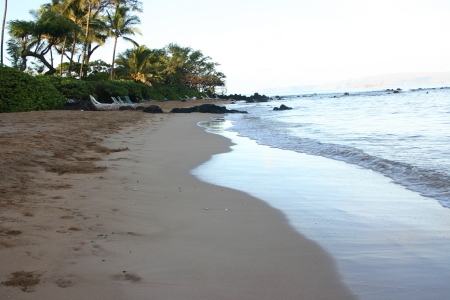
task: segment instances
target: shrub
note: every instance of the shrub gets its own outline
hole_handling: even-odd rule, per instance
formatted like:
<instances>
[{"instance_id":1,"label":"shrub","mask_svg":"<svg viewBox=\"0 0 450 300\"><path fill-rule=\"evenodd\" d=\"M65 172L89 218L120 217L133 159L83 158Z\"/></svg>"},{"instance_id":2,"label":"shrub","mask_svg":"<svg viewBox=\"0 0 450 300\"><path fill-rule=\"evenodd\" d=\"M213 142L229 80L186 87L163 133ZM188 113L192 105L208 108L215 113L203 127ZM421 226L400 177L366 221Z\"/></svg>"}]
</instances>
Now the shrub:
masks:
<instances>
[{"instance_id":1,"label":"shrub","mask_svg":"<svg viewBox=\"0 0 450 300\"><path fill-rule=\"evenodd\" d=\"M67 101L65 97L49 82L40 80L13 68L2 66L0 69L0 112L18 112L38 110L48 110L61 108Z\"/></svg>"},{"instance_id":2,"label":"shrub","mask_svg":"<svg viewBox=\"0 0 450 300\"><path fill-rule=\"evenodd\" d=\"M157 89L146 86L145 85L145 89L143 91L143 98L147 100L153 100L162 101L164 98L163 94L160 93Z\"/></svg>"},{"instance_id":3,"label":"shrub","mask_svg":"<svg viewBox=\"0 0 450 300\"><path fill-rule=\"evenodd\" d=\"M162 97L171 100L179 100L180 98L193 97L201 98L204 94L196 90L188 88L183 86L169 85L161 85L155 87L158 93L164 96Z\"/></svg>"},{"instance_id":4,"label":"shrub","mask_svg":"<svg viewBox=\"0 0 450 300\"><path fill-rule=\"evenodd\" d=\"M99 101L102 102L106 103L110 103L112 102L111 97L118 96L128 96L128 90L125 88L119 85L114 81L101 81L97 82L92 82L93 85L95 89L95 93L97 96Z\"/></svg>"},{"instance_id":5,"label":"shrub","mask_svg":"<svg viewBox=\"0 0 450 300\"><path fill-rule=\"evenodd\" d=\"M128 91L126 95L119 95L122 96L129 96L132 100L137 102L141 100L143 97L141 88L139 84L134 82L135 81L128 81L122 80L118 81L112 81L119 86L124 88Z\"/></svg>"},{"instance_id":6,"label":"shrub","mask_svg":"<svg viewBox=\"0 0 450 300\"><path fill-rule=\"evenodd\" d=\"M91 82L95 88L95 93L98 97L98 100L102 102L111 102L111 97L120 96L120 97L129 96L133 102L138 102L142 99L150 100L148 99L158 100L162 101L164 97L162 93L157 89L148 86L142 83L137 83L133 81L119 80L115 81ZM177 97L172 99L178 99Z\"/></svg>"},{"instance_id":7,"label":"shrub","mask_svg":"<svg viewBox=\"0 0 450 300\"><path fill-rule=\"evenodd\" d=\"M38 76L35 78L50 82L67 98L77 100L89 100L89 95L94 94L95 90L94 86L90 82L78 80L77 79L60 77L56 76L51 76L46 75L42 76Z\"/></svg>"}]
</instances>

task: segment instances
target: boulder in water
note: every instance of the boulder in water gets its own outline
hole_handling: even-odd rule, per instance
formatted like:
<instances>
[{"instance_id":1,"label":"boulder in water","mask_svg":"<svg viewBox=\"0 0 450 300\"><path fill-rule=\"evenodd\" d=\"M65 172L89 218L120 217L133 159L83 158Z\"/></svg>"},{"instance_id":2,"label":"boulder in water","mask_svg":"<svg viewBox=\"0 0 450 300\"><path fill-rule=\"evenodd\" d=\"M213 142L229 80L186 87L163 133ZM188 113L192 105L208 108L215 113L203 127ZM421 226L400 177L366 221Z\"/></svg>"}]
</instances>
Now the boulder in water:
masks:
<instances>
[{"instance_id":1,"label":"boulder in water","mask_svg":"<svg viewBox=\"0 0 450 300\"><path fill-rule=\"evenodd\" d=\"M281 105L279 106L281 107L274 107L273 110L275 111L286 110L290 110L293 108L289 107L288 107L283 104Z\"/></svg>"}]
</instances>

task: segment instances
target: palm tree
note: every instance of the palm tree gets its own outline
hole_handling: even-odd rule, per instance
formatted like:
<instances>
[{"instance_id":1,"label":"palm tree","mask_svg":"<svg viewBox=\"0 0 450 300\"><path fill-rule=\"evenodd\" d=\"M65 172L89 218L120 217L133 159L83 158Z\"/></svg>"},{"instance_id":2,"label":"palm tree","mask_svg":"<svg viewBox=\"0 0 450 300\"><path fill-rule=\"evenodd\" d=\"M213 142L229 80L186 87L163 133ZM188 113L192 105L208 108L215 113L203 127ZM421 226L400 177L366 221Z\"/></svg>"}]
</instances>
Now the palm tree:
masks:
<instances>
[{"instance_id":1,"label":"palm tree","mask_svg":"<svg viewBox=\"0 0 450 300\"><path fill-rule=\"evenodd\" d=\"M3 64L3 55L4 49L3 51L4 39L4 32L6 19L7 11L7 0L5 0L4 3L4 12L2 24L1 39L1 58L0 63Z\"/></svg>"},{"instance_id":2,"label":"palm tree","mask_svg":"<svg viewBox=\"0 0 450 300\"><path fill-rule=\"evenodd\" d=\"M161 81L160 71L159 70L161 66L159 62L159 57L163 55L162 51L153 51L145 46L138 46L133 49L129 49L119 54L115 62L119 66L118 70L123 71L123 77L131 79L135 81L144 83L149 86L152 86L152 81L157 82Z\"/></svg>"},{"instance_id":3,"label":"palm tree","mask_svg":"<svg viewBox=\"0 0 450 300\"><path fill-rule=\"evenodd\" d=\"M80 68L80 72L79 76L81 80L83 73L83 67L85 62L87 49L89 42L89 25L90 27L92 9L94 5L99 4L100 0L81 0L81 4L87 5L88 10L86 15L87 15L86 29L85 32L85 38L82 55L82 59Z\"/></svg>"},{"instance_id":4,"label":"palm tree","mask_svg":"<svg viewBox=\"0 0 450 300\"><path fill-rule=\"evenodd\" d=\"M71 0L52 0L54 9L73 21L74 23L78 25L76 29L72 33L70 50L69 65L67 71L67 76L72 76L72 70L73 60L74 56L77 51L76 46L82 43L82 40L79 39L82 33L82 28L87 12L86 8L84 7L78 2Z\"/></svg>"},{"instance_id":5,"label":"palm tree","mask_svg":"<svg viewBox=\"0 0 450 300\"><path fill-rule=\"evenodd\" d=\"M114 64L116 53L117 42L119 37L132 42L136 46L138 46L136 42L125 36L128 35L135 35L135 33L141 34L141 31L137 28L132 26L135 25L140 24L140 21L138 17L133 15L132 16L128 15L130 8L123 6L116 5L114 13L112 16L108 11L107 13L104 24L109 30L109 34L108 35L114 38L113 56L112 58L110 78L113 79L114 77Z\"/></svg>"},{"instance_id":6,"label":"palm tree","mask_svg":"<svg viewBox=\"0 0 450 300\"><path fill-rule=\"evenodd\" d=\"M83 68L86 61L87 55L87 51L90 40L89 38L91 21L92 17L98 16L98 13L110 2L106 0L66 0L66 7L71 9L84 10L86 19L83 49L79 76L82 78L83 72Z\"/></svg>"},{"instance_id":7,"label":"palm tree","mask_svg":"<svg viewBox=\"0 0 450 300\"><path fill-rule=\"evenodd\" d=\"M115 7L118 5L122 5L127 7L132 11L143 12L143 6L142 1L138 0L108 0L109 6L110 7L114 8Z\"/></svg>"}]
</instances>

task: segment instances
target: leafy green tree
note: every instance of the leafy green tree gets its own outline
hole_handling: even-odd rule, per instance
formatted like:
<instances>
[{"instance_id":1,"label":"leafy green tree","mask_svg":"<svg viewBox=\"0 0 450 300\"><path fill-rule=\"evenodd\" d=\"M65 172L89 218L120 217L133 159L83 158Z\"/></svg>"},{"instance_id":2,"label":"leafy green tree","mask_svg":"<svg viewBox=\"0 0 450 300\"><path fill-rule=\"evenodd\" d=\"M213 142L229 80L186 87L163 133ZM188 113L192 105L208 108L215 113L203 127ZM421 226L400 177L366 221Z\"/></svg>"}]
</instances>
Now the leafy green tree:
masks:
<instances>
[{"instance_id":1,"label":"leafy green tree","mask_svg":"<svg viewBox=\"0 0 450 300\"><path fill-rule=\"evenodd\" d=\"M105 62L101 60L98 60L87 63L84 68L89 79L93 79L104 80L109 79L109 75L111 66ZM57 67L57 69L61 74L61 71L66 74L68 71L71 67L70 75L77 75L75 70L79 69L81 64L77 62L71 64L68 62L64 62ZM71 76L66 76L69 77Z\"/></svg>"},{"instance_id":2,"label":"leafy green tree","mask_svg":"<svg viewBox=\"0 0 450 300\"><path fill-rule=\"evenodd\" d=\"M180 85L182 76L188 74L190 69L189 64L189 55L192 51L192 49L188 47L182 47L176 44L170 44L165 47L165 55L162 60L164 67L163 73L165 76L165 84L171 84Z\"/></svg>"},{"instance_id":3,"label":"leafy green tree","mask_svg":"<svg viewBox=\"0 0 450 300\"><path fill-rule=\"evenodd\" d=\"M21 46L13 40L8 40L7 43L7 52L10 58L11 64L12 67L17 69L23 71L26 69L26 65L25 61L22 57L21 52Z\"/></svg>"},{"instance_id":4,"label":"leafy green tree","mask_svg":"<svg viewBox=\"0 0 450 300\"><path fill-rule=\"evenodd\" d=\"M35 18L35 21L24 21L16 20L10 21L8 27L11 38L8 42L8 53L17 59L13 65L19 65L26 69L27 65L27 58L30 57L37 59L48 68L47 74L52 74L56 72L55 68L53 67L52 48L66 40L68 34L77 28L77 25L68 18L58 13L51 10L49 5L44 5L37 11L32 12ZM50 54L50 62L45 55ZM18 64L17 60L20 56L21 62Z\"/></svg>"},{"instance_id":5,"label":"leafy green tree","mask_svg":"<svg viewBox=\"0 0 450 300\"><path fill-rule=\"evenodd\" d=\"M73 56L76 50L76 45L79 41L77 40L81 33L81 22L85 13L81 10L77 10L77 7L73 6L68 6L65 0L52 0L52 2L43 6L47 8L47 9L60 14L65 17L69 20L74 24L73 28L71 32L67 32L61 45L59 45L59 49L57 48L58 44L54 46L61 55L60 65L62 65L64 57L67 57L69 60L69 68L65 68L68 72L67 75L70 76L71 75L69 71L73 61ZM62 75L63 68L59 68L61 77ZM71 52L70 57L65 53Z\"/></svg>"},{"instance_id":6,"label":"leafy green tree","mask_svg":"<svg viewBox=\"0 0 450 300\"><path fill-rule=\"evenodd\" d=\"M51 11L44 11L36 21L26 21L14 20L9 22L9 33L11 37L9 53L15 50L18 51L16 56L20 56L23 61L22 65L26 68L27 61L27 57L32 57L37 59L48 68L47 74L53 74L57 71L53 66L51 61L49 62L45 56L49 53L54 45L60 44L64 39L66 33L73 29L75 25L67 18Z\"/></svg>"},{"instance_id":7,"label":"leafy green tree","mask_svg":"<svg viewBox=\"0 0 450 300\"><path fill-rule=\"evenodd\" d=\"M112 80L114 77L114 64L116 53L117 42L120 36L121 37L126 40L130 41L136 46L138 46L136 42L125 36L130 35L141 34L141 31L137 28L133 26L141 23L138 17L133 15L129 15L130 8L123 6L117 5L115 8L113 15L108 11L103 23L106 28L108 28L108 35L114 38L113 56L111 66L111 72L110 76Z\"/></svg>"},{"instance_id":8,"label":"leafy green tree","mask_svg":"<svg viewBox=\"0 0 450 300\"><path fill-rule=\"evenodd\" d=\"M73 33L79 31L79 26L73 20L59 12L57 7L50 5L43 5L36 13L37 20L37 24L43 27L44 31L42 36L48 41L49 45L52 45L61 55L61 62L62 62L64 54L66 44L68 39L73 39ZM53 57L51 49L49 51L51 59L51 63L53 67ZM57 46L60 46L59 52Z\"/></svg>"},{"instance_id":9,"label":"leafy green tree","mask_svg":"<svg viewBox=\"0 0 450 300\"><path fill-rule=\"evenodd\" d=\"M217 86L223 86L225 77L223 73L216 71L215 67L220 64L212 62L210 56L204 56L200 50L194 50L189 47L182 47L176 44L170 44L165 47L165 55L162 60L165 68L163 72L165 76L165 83L184 86L202 91L207 91L214 92L214 88Z\"/></svg>"}]
</instances>

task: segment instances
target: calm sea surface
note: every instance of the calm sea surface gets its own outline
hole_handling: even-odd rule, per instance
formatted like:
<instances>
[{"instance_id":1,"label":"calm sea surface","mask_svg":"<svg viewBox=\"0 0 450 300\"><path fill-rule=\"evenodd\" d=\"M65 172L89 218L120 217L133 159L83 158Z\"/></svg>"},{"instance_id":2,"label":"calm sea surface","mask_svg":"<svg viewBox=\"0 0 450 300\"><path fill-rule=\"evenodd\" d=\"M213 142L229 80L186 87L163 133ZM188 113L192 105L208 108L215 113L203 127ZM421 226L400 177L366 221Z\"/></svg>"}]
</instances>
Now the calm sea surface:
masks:
<instances>
[{"instance_id":1,"label":"calm sea surface","mask_svg":"<svg viewBox=\"0 0 450 300\"><path fill-rule=\"evenodd\" d=\"M426 89L396 92L386 91L350 92L349 96L340 92L294 96L265 103L236 103L228 108L247 110L249 114L231 114L222 121L205 122L201 125L232 140L232 151L213 156L211 160L191 171L203 181L244 191L268 203L285 214L291 225L302 234L320 244L335 260L345 283L362 299L446 299L450 293L450 162L450 89ZM272 111L282 104L294 108L286 111Z\"/></svg>"},{"instance_id":2,"label":"calm sea surface","mask_svg":"<svg viewBox=\"0 0 450 300\"><path fill-rule=\"evenodd\" d=\"M315 94L296 96L266 103L250 104L238 104L239 108L248 111L248 115L232 115L227 118L233 121L233 126L227 130L238 132L242 136L247 136L261 144L302 153L326 157L353 164L382 173L402 185L425 196L431 197L439 201L443 206L450 207L450 88L402 91L396 94L389 91L379 91L345 94ZM274 112L272 107L284 104L294 109L288 111Z\"/></svg>"}]
</instances>

